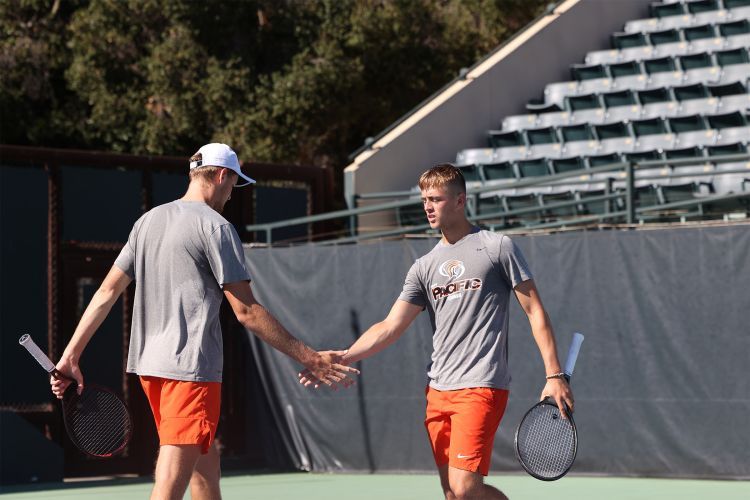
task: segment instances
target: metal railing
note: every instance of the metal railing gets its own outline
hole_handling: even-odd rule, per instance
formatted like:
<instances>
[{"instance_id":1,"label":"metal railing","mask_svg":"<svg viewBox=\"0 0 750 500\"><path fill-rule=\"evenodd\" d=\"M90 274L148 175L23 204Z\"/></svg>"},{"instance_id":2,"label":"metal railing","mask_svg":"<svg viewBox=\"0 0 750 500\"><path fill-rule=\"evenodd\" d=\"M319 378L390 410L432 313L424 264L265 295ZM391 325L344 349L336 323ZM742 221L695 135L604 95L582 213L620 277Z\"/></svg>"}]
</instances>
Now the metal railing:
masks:
<instances>
[{"instance_id":1,"label":"metal railing","mask_svg":"<svg viewBox=\"0 0 750 500\"><path fill-rule=\"evenodd\" d=\"M647 206L636 207L636 180L663 180L666 176L636 176L637 171L652 168L744 162L750 162L750 153L719 156L617 163L596 167L543 176L526 178L506 183L485 182L482 186L467 189L467 196L475 207L482 194L500 192L504 190L520 188L599 183L606 179L591 179L593 175L612 172L620 172L619 176L607 177L606 187L603 195L552 203L531 207L485 213L478 213L476 209L469 210L468 219L474 223L486 222L490 228L508 227L503 223L498 224L491 221L538 213L541 215L555 209L569 208L604 201L606 207L616 200L622 200L622 208L618 210L607 210L603 213L562 218L548 222L524 224L523 229L547 229L619 220L631 225L643 219L649 213L656 213L679 209L700 208L708 204L738 199L750 199L750 191L717 195L700 196L693 199ZM390 228L386 230L359 233L357 221L360 215L420 206L419 193L414 191L402 191L360 195L357 199L366 200L404 198L373 205L262 224L248 225L245 231L265 233L265 244L273 245L273 231L277 229L331 220L344 219L348 221L347 235L316 243L323 245L350 243L370 239L393 237L407 234L424 232L430 229L429 224ZM747 173L750 180L750 167L729 170L671 174L667 178L714 176L741 173ZM625 191L612 189L615 181L624 182ZM571 182L574 177L579 179Z\"/></svg>"}]
</instances>

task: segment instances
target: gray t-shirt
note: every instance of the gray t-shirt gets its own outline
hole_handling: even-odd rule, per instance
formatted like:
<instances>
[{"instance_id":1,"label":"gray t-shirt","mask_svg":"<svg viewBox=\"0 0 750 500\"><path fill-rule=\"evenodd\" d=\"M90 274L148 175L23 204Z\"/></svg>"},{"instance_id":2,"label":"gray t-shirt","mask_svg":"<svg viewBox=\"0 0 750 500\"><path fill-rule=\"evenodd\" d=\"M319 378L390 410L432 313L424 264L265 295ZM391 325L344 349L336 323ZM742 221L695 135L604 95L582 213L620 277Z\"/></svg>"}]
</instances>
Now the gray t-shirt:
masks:
<instances>
[{"instance_id":1,"label":"gray t-shirt","mask_svg":"<svg viewBox=\"0 0 750 500\"><path fill-rule=\"evenodd\" d=\"M151 209L135 223L128 240L115 262L116 266L136 281L127 372L185 381L222 382L223 348L219 312L223 297L222 284L251 279L245 265L241 242L233 226L217 212L203 202L177 200Z\"/></svg>"},{"instance_id":2,"label":"gray t-shirt","mask_svg":"<svg viewBox=\"0 0 750 500\"><path fill-rule=\"evenodd\" d=\"M454 244L439 243L426 255L416 260L407 274L399 299L428 309L433 329L433 351L428 369L429 385L438 390L453 390L474 387L508 388L510 380L507 363L508 314L510 293L516 285L533 277L520 251L507 236L475 228L472 232Z\"/></svg>"}]
</instances>

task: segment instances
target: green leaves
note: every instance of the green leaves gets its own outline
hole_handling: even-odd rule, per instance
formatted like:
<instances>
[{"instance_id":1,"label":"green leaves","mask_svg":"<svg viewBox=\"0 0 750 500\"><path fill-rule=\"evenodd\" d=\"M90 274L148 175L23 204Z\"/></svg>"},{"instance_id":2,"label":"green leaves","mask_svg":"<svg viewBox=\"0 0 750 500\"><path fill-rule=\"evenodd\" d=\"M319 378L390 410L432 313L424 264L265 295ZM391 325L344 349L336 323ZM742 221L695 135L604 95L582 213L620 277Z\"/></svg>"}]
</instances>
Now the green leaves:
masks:
<instances>
[{"instance_id":1,"label":"green leaves","mask_svg":"<svg viewBox=\"0 0 750 500\"><path fill-rule=\"evenodd\" d=\"M149 154L189 155L205 142L219 140L231 144L244 160L300 163L344 168L348 154L456 76L460 68L471 65L543 10L544 0L332 0L273 2L258 0L117 0L77 1L11 0L0 3L0 105L3 143L91 148Z\"/></svg>"}]
</instances>

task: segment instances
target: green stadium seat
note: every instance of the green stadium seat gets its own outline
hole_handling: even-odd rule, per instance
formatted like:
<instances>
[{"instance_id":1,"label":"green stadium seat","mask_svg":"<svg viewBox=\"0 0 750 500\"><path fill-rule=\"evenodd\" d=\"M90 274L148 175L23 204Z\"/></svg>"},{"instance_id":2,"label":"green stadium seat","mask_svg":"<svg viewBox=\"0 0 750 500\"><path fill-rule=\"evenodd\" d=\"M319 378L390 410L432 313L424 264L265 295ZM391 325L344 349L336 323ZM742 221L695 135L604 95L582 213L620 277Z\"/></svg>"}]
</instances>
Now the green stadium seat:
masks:
<instances>
[{"instance_id":1,"label":"green stadium seat","mask_svg":"<svg viewBox=\"0 0 750 500\"><path fill-rule=\"evenodd\" d=\"M577 208L577 213L584 215L601 215L616 210L619 205L618 199L590 201L591 198L603 196L607 193L604 189L592 189L577 192L577 197L579 201Z\"/></svg>"},{"instance_id":2,"label":"green stadium seat","mask_svg":"<svg viewBox=\"0 0 750 500\"><path fill-rule=\"evenodd\" d=\"M478 214L489 214L500 213L505 211L505 207L501 196L493 193L488 195L482 196L478 199Z\"/></svg>"},{"instance_id":3,"label":"green stadium seat","mask_svg":"<svg viewBox=\"0 0 750 500\"><path fill-rule=\"evenodd\" d=\"M509 183L515 181L518 177L513 164L509 162L503 162L499 163L483 164L484 181L490 182Z\"/></svg>"},{"instance_id":4,"label":"green stadium seat","mask_svg":"<svg viewBox=\"0 0 750 500\"><path fill-rule=\"evenodd\" d=\"M574 203L569 204L571 205L560 207L550 207L550 205L566 202L575 202L577 198L574 192L570 191L562 191L564 192L548 193L541 194L541 204L544 208L543 215L546 220L555 220L560 218L573 217L578 215L578 206Z\"/></svg>"},{"instance_id":5,"label":"green stadium seat","mask_svg":"<svg viewBox=\"0 0 750 500\"><path fill-rule=\"evenodd\" d=\"M546 159L542 158L538 158L536 159L524 160L516 162L518 175L522 178L536 177L550 175L550 168Z\"/></svg>"},{"instance_id":6,"label":"green stadium seat","mask_svg":"<svg viewBox=\"0 0 750 500\"><path fill-rule=\"evenodd\" d=\"M742 141L747 141L750 136L750 128L748 125L746 116L741 111L735 111L727 113L714 115L707 117L708 122L712 128L718 130L717 144L729 144Z\"/></svg>"},{"instance_id":7,"label":"green stadium seat","mask_svg":"<svg viewBox=\"0 0 750 500\"><path fill-rule=\"evenodd\" d=\"M397 222L400 227L412 227L427 224L428 222L423 208L419 205L400 207L397 210Z\"/></svg>"},{"instance_id":8,"label":"green stadium seat","mask_svg":"<svg viewBox=\"0 0 750 500\"><path fill-rule=\"evenodd\" d=\"M556 130L552 127L544 127L546 128L528 129L524 131L530 149L529 156L536 157L556 157L560 155L561 147L559 139Z\"/></svg>"},{"instance_id":9,"label":"green stadium seat","mask_svg":"<svg viewBox=\"0 0 750 500\"><path fill-rule=\"evenodd\" d=\"M623 160L619 153L615 152L588 156L586 161L590 169L600 167L607 166L622 162ZM619 173L616 171L594 173L590 175L590 183L588 187L589 190L595 190L600 189L598 186L602 185L607 179L616 177Z\"/></svg>"},{"instance_id":10,"label":"green stadium seat","mask_svg":"<svg viewBox=\"0 0 750 500\"><path fill-rule=\"evenodd\" d=\"M680 160L694 158L697 162L694 164L684 165L670 164L672 175L671 183L676 184L681 184L689 182L706 185L711 185L713 179L712 177L714 169L713 165L705 161L703 156L704 150L698 146L663 151L665 159L676 159Z\"/></svg>"},{"instance_id":11,"label":"green stadium seat","mask_svg":"<svg viewBox=\"0 0 750 500\"><path fill-rule=\"evenodd\" d=\"M664 166L657 167L646 167L638 168L635 174L635 186L657 184L659 185L668 182L670 172L669 168ZM637 163L648 161L655 161L663 159L659 150L651 150L624 154L625 161L629 161Z\"/></svg>"},{"instance_id":12,"label":"green stadium seat","mask_svg":"<svg viewBox=\"0 0 750 500\"><path fill-rule=\"evenodd\" d=\"M531 193L517 194L504 196L503 200L505 204L505 208L509 211L526 209L531 208L541 208L540 200L538 194L529 192ZM511 225L529 225L541 222L541 214L539 210L534 212L512 215L508 216L508 220Z\"/></svg>"},{"instance_id":13,"label":"green stadium seat","mask_svg":"<svg viewBox=\"0 0 750 500\"><path fill-rule=\"evenodd\" d=\"M722 67L741 64L743 65L750 62L750 58L746 49L744 48L735 48L726 50L715 52L717 64Z\"/></svg>"},{"instance_id":14,"label":"green stadium seat","mask_svg":"<svg viewBox=\"0 0 750 500\"><path fill-rule=\"evenodd\" d=\"M654 185L641 185L635 187L633 192L635 207L648 207L657 206L663 202L660 195L659 187Z\"/></svg>"},{"instance_id":15,"label":"green stadium seat","mask_svg":"<svg viewBox=\"0 0 750 500\"><path fill-rule=\"evenodd\" d=\"M494 131L490 130L488 134L490 144L495 150L493 156L493 162L510 161L526 157L528 153L528 149L525 144L524 136L518 131Z\"/></svg>"},{"instance_id":16,"label":"green stadium seat","mask_svg":"<svg viewBox=\"0 0 750 500\"><path fill-rule=\"evenodd\" d=\"M651 13L653 17L659 18L663 18L673 16L681 16L687 14L684 4L680 2L675 2L671 3L655 3L651 4Z\"/></svg>"},{"instance_id":17,"label":"green stadium seat","mask_svg":"<svg viewBox=\"0 0 750 500\"><path fill-rule=\"evenodd\" d=\"M629 151L633 149L635 141L626 122L615 122L613 123L597 125L593 127L600 144L600 149L602 153L608 153L622 151Z\"/></svg>"},{"instance_id":18,"label":"green stadium seat","mask_svg":"<svg viewBox=\"0 0 750 500\"><path fill-rule=\"evenodd\" d=\"M747 19L739 19L739 20L721 23L717 25L720 36L727 38L740 35L750 34L750 21Z\"/></svg>"},{"instance_id":19,"label":"green stadium seat","mask_svg":"<svg viewBox=\"0 0 750 500\"><path fill-rule=\"evenodd\" d=\"M609 78L609 75L605 66L600 64L596 65L586 65L576 64L571 66L571 74L573 80L580 81L596 79Z\"/></svg>"},{"instance_id":20,"label":"green stadium seat","mask_svg":"<svg viewBox=\"0 0 750 500\"><path fill-rule=\"evenodd\" d=\"M733 11L731 15L738 16L739 12L737 9L740 9L744 7L750 7L750 0L722 0L725 8Z\"/></svg>"},{"instance_id":21,"label":"green stadium seat","mask_svg":"<svg viewBox=\"0 0 750 500\"><path fill-rule=\"evenodd\" d=\"M665 185L659 187L659 192L662 202L666 204L684 201L692 201L699 197L701 193L699 185L691 182L681 184ZM687 216L699 216L703 215L702 208L699 204L697 207L688 207L676 209L671 209L668 214L663 214L661 218L674 218L676 217L683 218Z\"/></svg>"},{"instance_id":22,"label":"green stadium seat","mask_svg":"<svg viewBox=\"0 0 750 500\"><path fill-rule=\"evenodd\" d=\"M738 193L750 190L750 161L744 162L717 163L713 183L716 194ZM738 206L747 207L747 199L743 202ZM736 202L730 205L737 207Z\"/></svg>"},{"instance_id":23,"label":"green stadium seat","mask_svg":"<svg viewBox=\"0 0 750 500\"><path fill-rule=\"evenodd\" d=\"M695 15L703 13L715 13L722 10L722 7L719 0L692 0L685 2L685 6L686 6L689 13Z\"/></svg>"},{"instance_id":24,"label":"green stadium seat","mask_svg":"<svg viewBox=\"0 0 750 500\"><path fill-rule=\"evenodd\" d=\"M586 167L584 158L581 156L574 156L572 157L555 159L550 162L553 174L566 173L576 171L584 171Z\"/></svg>"},{"instance_id":25,"label":"green stadium seat","mask_svg":"<svg viewBox=\"0 0 750 500\"><path fill-rule=\"evenodd\" d=\"M745 94L747 93L746 87L742 82L738 81L718 84L707 84L706 86L711 96L719 98L723 98L727 96L731 96Z\"/></svg>"},{"instance_id":26,"label":"green stadium seat","mask_svg":"<svg viewBox=\"0 0 750 500\"><path fill-rule=\"evenodd\" d=\"M483 180L481 173L481 165L465 165L461 166L457 166L462 173L467 184L474 183L474 184L481 183Z\"/></svg>"},{"instance_id":27,"label":"green stadium seat","mask_svg":"<svg viewBox=\"0 0 750 500\"><path fill-rule=\"evenodd\" d=\"M673 44L683 42L680 31L673 28L669 29L660 31L652 32L648 34L648 39L651 45L655 46L667 44Z\"/></svg>"},{"instance_id":28,"label":"green stadium seat","mask_svg":"<svg viewBox=\"0 0 750 500\"><path fill-rule=\"evenodd\" d=\"M642 75L643 71L639 62L631 60L614 64L609 64L608 69L610 74L613 78L618 79L636 75ZM623 81L625 80L618 80L618 83Z\"/></svg>"},{"instance_id":29,"label":"green stadium seat","mask_svg":"<svg viewBox=\"0 0 750 500\"><path fill-rule=\"evenodd\" d=\"M612 46L621 51L624 49L629 49L633 48L649 46L650 43L646 34L641 32L636 33L616 33L612 35Z\"/></svg>"},{"instance_id":30,"label":"green stadium seat","mask_svg":"<svg viewBox=\"0 0 750 500\"><path fill-rule=\"evenodd\" d=\"M718 32L712 24L703 24L703 25L687 27L682 30L682 33L686 41L690 42L692 44L699 40L717 38Z\"/></svg>"},{"instance_id":31,"label":"green stadium seat","mask_svg":"<svg viewBox=\"0 0 750 500\"><path fill-rule=\"evenodd\" d=\"M710 67L714 66L714 61L710 54L706 52L699 52L701 53L696 53L677 57L680 68L684 71L694 70L694 69Z\"/></svg>"},{"instance_id":32,"label":"green stadium seat","mask_svg":"<svg viewBox=\"0 0 750 500\"><path fill-rule=\"evenodd\" d=\"M631 122L636 139L635 150L642 152L658 149L672 148L675 141L675 136L668 130L666 122L661 118L648 118Z\"/></svg>"}]
</instances>

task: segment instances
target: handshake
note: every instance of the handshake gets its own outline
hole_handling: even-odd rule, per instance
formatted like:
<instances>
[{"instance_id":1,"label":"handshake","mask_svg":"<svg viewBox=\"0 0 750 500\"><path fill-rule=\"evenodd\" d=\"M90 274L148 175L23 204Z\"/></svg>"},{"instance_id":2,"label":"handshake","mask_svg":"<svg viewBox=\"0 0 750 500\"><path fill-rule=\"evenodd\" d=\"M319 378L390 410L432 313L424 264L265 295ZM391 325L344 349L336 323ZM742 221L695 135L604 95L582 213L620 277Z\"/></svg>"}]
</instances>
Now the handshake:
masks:
<instances>
[{"instance_id":1,"label":"handshake","mask_svg":"<svg viewBox=\"0 0 750 500\"><path fill-rule=\"evenodd\" d=\"M305 365L307 367L302 371L298 373L299 382L306 387L312 386L317 389L322 384L326 385L336 390L340 387L347 388L354 385L355 381L352 377L361 373L355 368L348 366L349 360L346 360L347 350L341 351L324 351L316 352Z\"/></svg>"}]
</instances>

